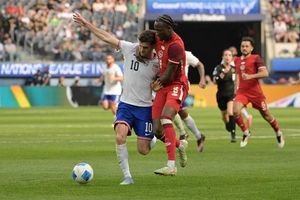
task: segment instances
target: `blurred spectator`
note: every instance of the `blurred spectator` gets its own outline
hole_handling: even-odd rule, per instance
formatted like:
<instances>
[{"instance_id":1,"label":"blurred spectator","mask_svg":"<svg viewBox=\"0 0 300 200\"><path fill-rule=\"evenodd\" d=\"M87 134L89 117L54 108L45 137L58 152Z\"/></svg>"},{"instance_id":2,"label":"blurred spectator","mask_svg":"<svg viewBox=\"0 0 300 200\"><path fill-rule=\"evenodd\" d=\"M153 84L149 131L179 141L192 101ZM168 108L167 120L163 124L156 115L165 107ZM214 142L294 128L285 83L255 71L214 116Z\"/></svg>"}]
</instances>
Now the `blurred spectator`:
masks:
<instances>
[{"instance_id":1,"label":"blurred spectator","mask_svg":"<svg viewBox=\"0 0 300 200\"><path fill-rule=\"evenodd\" d=\"M60 76L58 81L58 85L56 86L64 87L65 85L65 81L64 83L65 79L64 76Z\"/></svg>"},{"instance_id":2,"label":"blurred spectator","mask_svg":"<svg viewBox=\"0 0 300 200\"><path fill-rule=\"evenodd\" d=\"M4 61L5 56L5 52L3 44L2 44L0 40L0 61Z\"/></svg>"},{"instance_id":3,"label":"blurred spectator","mask_svg":"<svg viewBox=\"0 0 300 200\"><path fill-rule=\"evenodd\" d=\"M274 27L275 41L278 42L284 42L282 41L286 40L287 36L287 26L285 22L283 20L281 16L278 16L276 21L274 23Z\"/></svg>"},{"instance_id":4,"label":"blurred spectator","mask_svg":"<svg viewBox=\"0 0 300 200\"><path fill-rule=\"evenodd\" d=\"M75 76L74 78L74 82L73 82L72 86L76 86L74 87L80 86L80 77L79 76Z\"/></svg>"},{"instance_id":5,"label":"blurred spectator","mask_svg":"<svg viewBox=\"0 0 300 200\"><path fill-rule=\"evenodd\" d=\"M294 52L295 57L300 57L300 41L298 41L297 46Z\"/></svg>"},{"instance_id":6,"label":"blurred spectator","mask_svg":"<svg viewBox=\"0 0 300 200\"><path fill-rule=\"evenodd\" d=\"M7 55L7 59L5 60L12 61L16 61L18 59L17 48L15 44L13 44L11 39L9 37L5 42L4 48Z\"/></svg>"},{"instance_id":7,"label":"blurred spectator","mask_svg":"<svg viewBox=\"0 0 300 200\"><path fill-rule=\"evenodd\" d=\"M49 68L50 67L46 66L43 71L41 75L42 77L42 85L45 86L49 86L50 84L51 75L49 71Z\"/></svg>"},{"instance_id":8,"label":"blurred spectator","mask_svg":"<svg viewBox=\"0 0 300 200\"><path fill-rule=\"evenodd\" d=\"M42 85L43 81L42 74L40 70L37 70L37 71L34 75L32 84L31 85L39 86Z\"/></svg>"},{"instance_id":9,"label":"blurred spectator","mask_svg":"<svg viewBox=\"0 0 300 200\"><path fill-rule=\"evenodd\" d=\"M117 0L115 4L114 11L115 9L115 13L116 12L126 13L127 11L127 7L124 1L122 0Z\"/></svg>"},{"instance_id":10,"label":"blurred spectator","mask_svg":"<svg viewBox=\"0 0 300 200\"><path fill-rule=\"evenodd\" d=\"M101 12L104 8L104 0L95 0L95 1L92 5L93 12Z\"/></svg>"}]
</instances>

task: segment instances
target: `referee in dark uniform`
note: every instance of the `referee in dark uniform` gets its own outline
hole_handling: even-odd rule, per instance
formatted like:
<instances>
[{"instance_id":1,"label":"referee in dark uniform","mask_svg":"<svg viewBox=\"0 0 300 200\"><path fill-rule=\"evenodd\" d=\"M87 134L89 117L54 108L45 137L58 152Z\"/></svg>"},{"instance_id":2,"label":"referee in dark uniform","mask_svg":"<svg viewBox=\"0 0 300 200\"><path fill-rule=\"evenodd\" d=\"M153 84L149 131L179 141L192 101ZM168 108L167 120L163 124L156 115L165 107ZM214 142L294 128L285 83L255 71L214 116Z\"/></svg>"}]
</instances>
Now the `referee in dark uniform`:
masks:
<instances>
[{"instance_id":1,"label":"referee in dark uniform","mask_svg":"<svg viewBox=\"0 0 300 200\"><path fill-rule=\"evenodd\" d=\"M213 73L213 77L214 81L217 85L218 88L216 96L219 110L220 109L225 126L227 131L230 132L231 138L231 142L236 142L235 124L235 120L233 114L233 101L235 94L235 77L236 79L235 68L233 62L233 56L231 51L227 49L223 51L222 62L221 64L216 66Z\"/></svg>"}]
</instances>

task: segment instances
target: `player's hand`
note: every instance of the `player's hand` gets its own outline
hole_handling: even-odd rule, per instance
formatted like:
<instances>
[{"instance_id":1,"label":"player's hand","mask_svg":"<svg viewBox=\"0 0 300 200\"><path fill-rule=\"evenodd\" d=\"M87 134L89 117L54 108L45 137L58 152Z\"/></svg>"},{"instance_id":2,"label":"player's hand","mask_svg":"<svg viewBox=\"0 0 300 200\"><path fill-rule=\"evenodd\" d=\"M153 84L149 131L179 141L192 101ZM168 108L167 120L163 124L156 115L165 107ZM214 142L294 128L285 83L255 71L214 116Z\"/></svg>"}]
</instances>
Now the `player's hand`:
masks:
<instances>
[{"instance_id":1,"label":"player's hand","mask_svg":"<svg viewBox=\"0 0 300 200\"><path fill-rule=\"evenodd\" d=\"M219 76L222 80L225 76L225 75L222 71Z\"/></svg>"},{"instance_id":2,"label":"player's hand","mask_svg":"<svg viewBox=\"0 0 300 200\"><path fill-rule=\"evenodd\" d=\"M77 12L76 11L73 15L73 21L78 24L82 26L84 26L88 23L87 22L82 15Z\"/></svg>"},{"instance_id":3,"label":"player's hand","mask_svg":"<svg viewBox=\"0 0 300 200\"><path fill-rule=\"evenodd\" d=\"M151 86L152 90L156 92L163 87L159 79L156 79L156 80L152 82L150 86Z\"/></svg>"},{"instance_id":4,"label":"player's hand","mask_svg":"<svg viewBox=\"0 0 300 200\"><path fill-rule=\"evenodd\" d=\"M199 83L199 87L203 89L207 88L206 87L206 85L205 80L201 80Z\"/></svg>"},{"instance_id":5,"label":"player's hand","mask_svg":"<svg viewBox=\"0 0 300 200\"><path fill-rule=\"evenodd\" d=\"M251 74L242 73L242 78L243 80L247 80L252 79Z\"/></svg>"}]
</instances>

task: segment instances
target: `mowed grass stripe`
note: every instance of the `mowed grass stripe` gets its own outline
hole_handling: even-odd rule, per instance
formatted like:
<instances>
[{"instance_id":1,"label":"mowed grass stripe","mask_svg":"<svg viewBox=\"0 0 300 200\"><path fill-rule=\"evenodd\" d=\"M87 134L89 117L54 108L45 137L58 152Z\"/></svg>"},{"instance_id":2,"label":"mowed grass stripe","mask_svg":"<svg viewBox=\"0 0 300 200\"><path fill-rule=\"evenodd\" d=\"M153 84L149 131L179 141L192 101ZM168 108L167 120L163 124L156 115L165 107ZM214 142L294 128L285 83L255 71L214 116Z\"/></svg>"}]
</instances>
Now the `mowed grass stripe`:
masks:
<instances>
[{"instance_id":1,"label":"mowed grass stripe","mask_svg":"<svg viewBox=\"0 0 300 200\"><path fill-rule=\"evenodd\" d=\"M186 168L178 168L178 175L174 177L162 177L153 175L153 170L165 165L166 157L164 146L160 141L148 156L140 156L136 150L136 136L128 137L129 160L132 174L136 183L128 187L122 187L118 185L122 178L115 154L115 145L114 132L111 126L114 116L109 112L105 112L97 107L75 108L0 109L0 199L47 199L51 200L62 199L99 199L103 200L128 199L134 200L175 199L300 199L299 189L300 185L300 160L299 139L300 109L271 109L272 113L277 117L286 137L286 148L278 149L273 131L257 112L252 109L248 110L254 115L253 136L246 148L241 149L238 143L232 145L229 141L229 135L225 130L218 109L189 109L200 129L206 134L207 138L203 155L196 152L195 138L191 133L188 151L189 160ZM95 170L95 177L92 182L84 186L74 183L71 179L71 170L75 164L83 161L90 163ZM237 130L240 137L242 132Z\"/></svg>"}]
</instances>

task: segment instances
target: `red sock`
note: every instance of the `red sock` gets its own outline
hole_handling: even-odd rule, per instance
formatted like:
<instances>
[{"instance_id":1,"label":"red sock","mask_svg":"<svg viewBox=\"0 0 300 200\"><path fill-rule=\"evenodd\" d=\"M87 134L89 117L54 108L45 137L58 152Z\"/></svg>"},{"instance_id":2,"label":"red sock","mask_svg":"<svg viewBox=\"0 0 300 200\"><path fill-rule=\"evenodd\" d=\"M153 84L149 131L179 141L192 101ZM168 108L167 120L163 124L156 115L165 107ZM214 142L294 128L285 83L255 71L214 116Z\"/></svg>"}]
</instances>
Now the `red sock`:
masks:
<instances>
[{"instance_id":1,"label":"red sock","mask_svg":"<svg viewBox=\"0 0 300 200\"><path fill-rule=\"evenodd\" d=\"M269 123L276 133L279 129L278 122L275 118L270 122Z\"/></svg>"},{"instance_id":2,"label":"red sock","mask_svg":"<svg viewBox=\"0 0 300 200\"><path fill-rule=\"evenodd\" d=\"M174 128L172 124L164 124L163 127L165 135L165 143L167 151L168 156L168 160L176 160L176 133Z\"/></svg>"},{"instance_id":3,"label":"red sock","mask_svg":"<svg viewBox=\"0 0 300 200\"><path fill-rule=\"evenodd\" d=\"M176 138L175 137L176 143L176 148L178 148L180 144L180 140Z\"/></svg>"},{"instance_id":4,"label":"red sock","mask_svg":"<svg viewBox=\"0 0 300 200\"><path fill-rule=\"evenodd\" d=\"M236 124L240 127L243 132L245 132L247 129L244 123L243 119L241 115L239 115L235 120Z\"/></svg>"}]
</instances>

